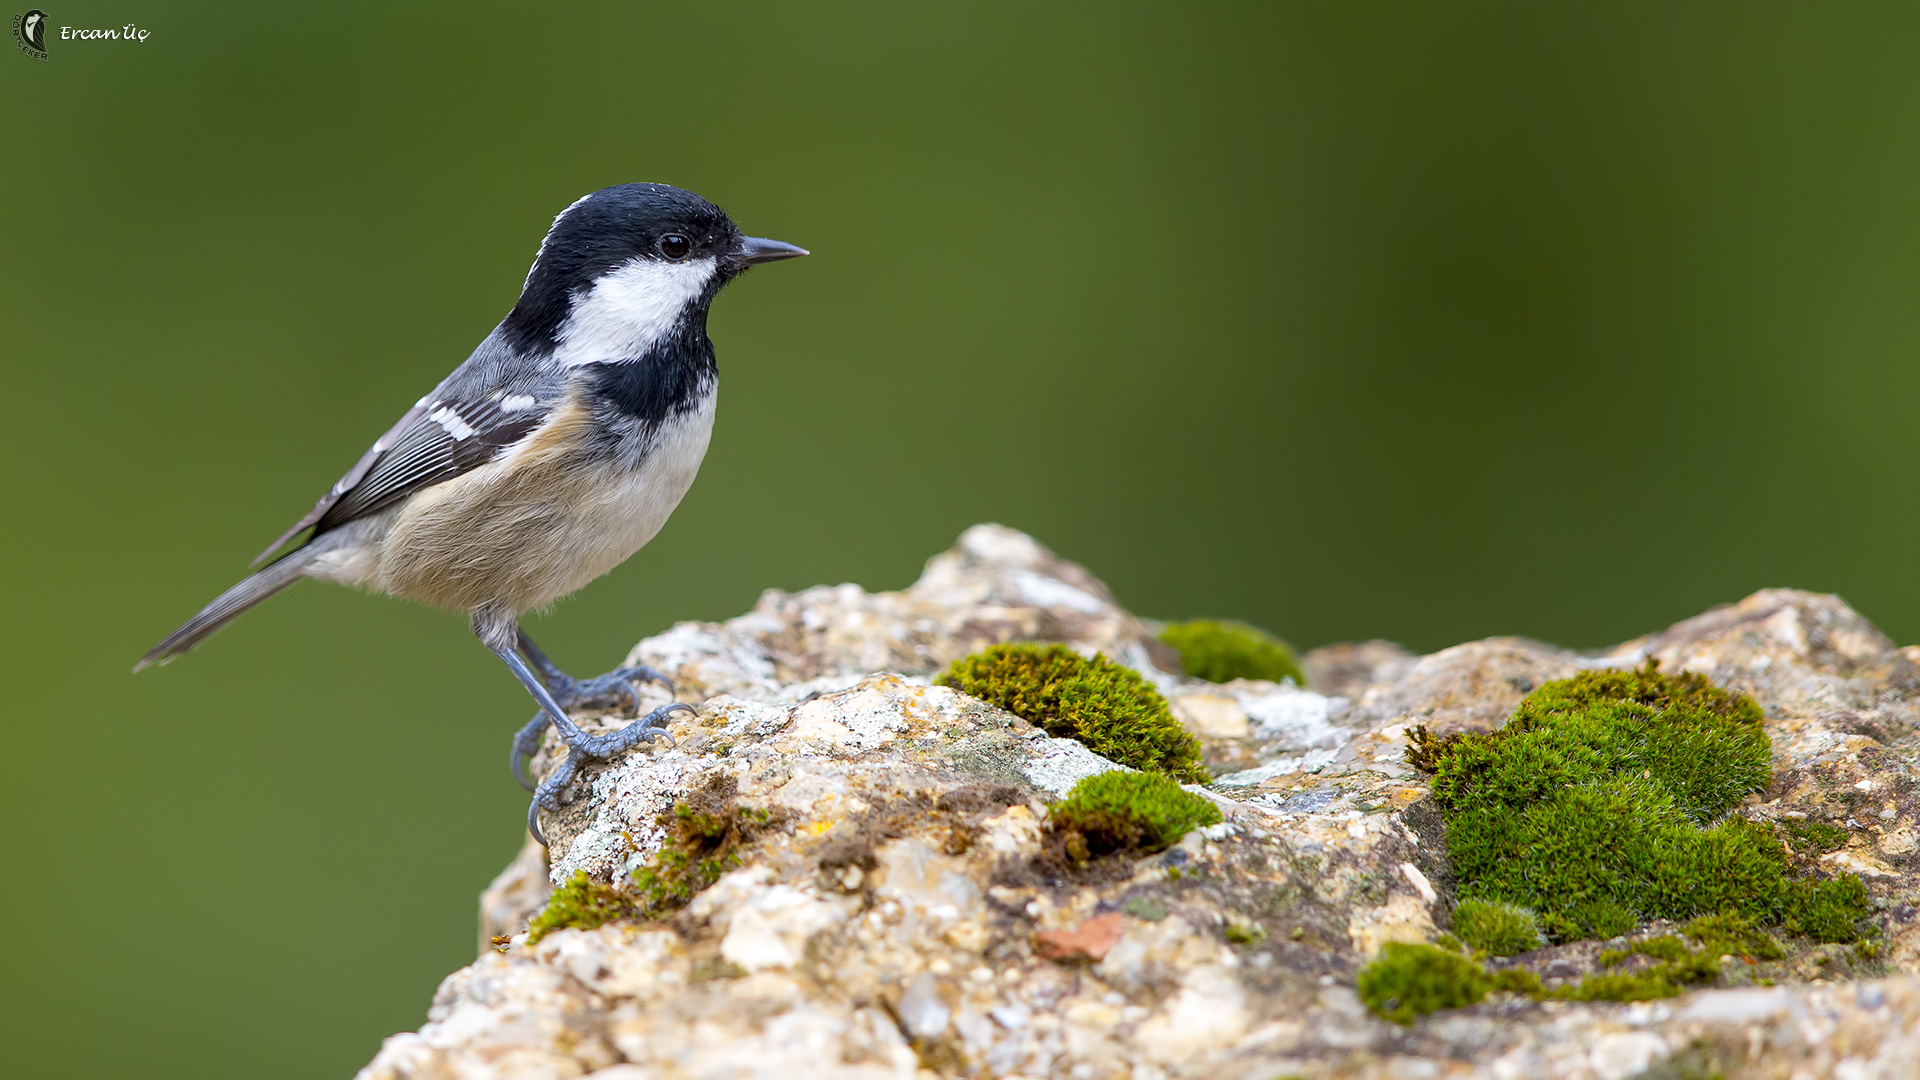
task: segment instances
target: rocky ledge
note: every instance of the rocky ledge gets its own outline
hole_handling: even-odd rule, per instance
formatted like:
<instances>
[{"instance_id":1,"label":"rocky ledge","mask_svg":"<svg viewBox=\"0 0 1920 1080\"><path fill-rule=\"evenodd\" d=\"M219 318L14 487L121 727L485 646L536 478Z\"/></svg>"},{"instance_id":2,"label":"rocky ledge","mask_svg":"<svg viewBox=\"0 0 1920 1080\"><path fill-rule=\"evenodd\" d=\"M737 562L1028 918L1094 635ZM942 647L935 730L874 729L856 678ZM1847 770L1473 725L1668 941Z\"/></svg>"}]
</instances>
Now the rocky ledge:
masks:
<instances>
[{"instance_id":1,"label":"rocky ledge","mask_svg":"<svg viewBox=\"0 0 1920 1080\"><path fill-rule=\"evenodd\" d=\"M551 852L531 843L483 896L481 956L443 981L420 1032L391 1036L360 1078L592 1077L607 1080L769 1076L1350 1077L1913 1077L1920 1061L1920 829L1912 766L1920 739L1920 647L1898 648L1837 597L1771 589L1594 656L1504 637L1415 656L1385 642L1323 648L1303 658L1308 684L1192 681L1149 623L1121 609L1097 579L1016 531L979 525L903 592L869 594L852 585L765 594L752 612L720 624L686 623L638 644L628 660L665 670L697 713L675 717L674 741L583 772L565 809L542 819ZM1726 957L1706 988L1652 1002L1546 1001L1502 993L1401 1026L1374 1016L1356 993L1356 976L1389 942L1444 940L1456 898L1441 817L1405 754L1413 724L1439 733L1495 729L1536 686L1594 668L1638 668L1648 657L1758 701L1775 762L1772 784L1736 810L1749 821L1815 842L1788 845L1800 873L1861 877L1872 905L1854 944L1799 942L1769 961ZM1083 778L1121 766L932 679L954 660L1007 641L1059 641L1138 670L1202 744L1220 821L1154 854L1081 873L1044 859L1050 806ZM730 839L680 901L596 926L527 933L558 883L604 907L606 882L661 881L679 822L717 822ZM1539 948L1518 958L1549 987L1572 985L1602 962L1598 941Z\"/></svg>"}]
</instances>

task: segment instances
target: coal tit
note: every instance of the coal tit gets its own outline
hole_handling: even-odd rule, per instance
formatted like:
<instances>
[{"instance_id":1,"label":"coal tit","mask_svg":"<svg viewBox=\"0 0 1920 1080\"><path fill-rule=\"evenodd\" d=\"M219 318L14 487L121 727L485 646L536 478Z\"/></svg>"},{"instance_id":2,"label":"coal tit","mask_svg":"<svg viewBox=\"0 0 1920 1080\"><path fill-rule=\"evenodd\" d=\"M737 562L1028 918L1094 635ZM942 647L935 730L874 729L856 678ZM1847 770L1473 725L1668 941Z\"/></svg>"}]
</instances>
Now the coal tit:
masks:
<instances>
[{"instance_id":1,"label":"coal tit","mask_svg":"<svg viewBox=\"0 0 1920 1080\"><path fill-rule=\"evenodd\" d=\"M183 653L251 607L303 577L320 578L469 613L474 632L514 673L542 710L513 740L515 777L535 792L528 824L538 838L538 810L553 809L583 758L605 758L664 735L664 719L685 704L669 704L609 735L590 736L569 718L567 708L638 702L634 679L667 680L652 669L632 668L575 681L559 670L518 626L519 617L571 593L621 563L656 535L691 485L708 446L716 407L717 364L705 326L710 305L723 286L751 266L809 254L793 244L742 235L722 209L690 192L656 183L613 186L582 197L554 218L511 311L450 376L403 415L310 511L254 561L270 563L218 597L144 656L135 671ZM571 752L536 790L521 769L551 722Z\"/></svg>"}]
</instances>

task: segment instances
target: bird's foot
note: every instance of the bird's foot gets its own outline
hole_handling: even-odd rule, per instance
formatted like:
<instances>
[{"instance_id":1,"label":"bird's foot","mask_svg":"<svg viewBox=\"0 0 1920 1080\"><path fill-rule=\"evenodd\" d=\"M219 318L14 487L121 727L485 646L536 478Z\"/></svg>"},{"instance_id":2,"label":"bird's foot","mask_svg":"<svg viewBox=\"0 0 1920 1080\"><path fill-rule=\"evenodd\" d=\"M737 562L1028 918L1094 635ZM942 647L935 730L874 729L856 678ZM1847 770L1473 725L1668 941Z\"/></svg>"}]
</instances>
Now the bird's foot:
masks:
<instances>
[{"instance_id":1,"label":"bird's foot","mask_svg":"<svg viewBox=\"0 0 1920 1080\"><path fill-rule=\"evenodd\" d=\"M568 800L560 798L562 793L575 777L582 762L587 759L604 760L617 756L644 741L650 742L665 739L671 747L675 742L665 728L665 719L676 711L696 712L692 705L674 702L655 709L643 719L603 735L590 735L583 732L568 740L569 754L558 762L551 774L536 787L528 815L529 830L543 846L547 843L538 826L539 810L555 811ZM515 770L518 777L523 740L531 741L536 747L545 715L524 727L515 740Z\"/></svg>"},{"instance_id":2,"label":"bird's foot","mask_svg":"<svg viewBox=\"0 0 1920 1080\"><path fill-rule=\"evenodd\" d=\"M570 713L581 711L605 712L618 710L636 718L640 712L640 702L635 683L642 681L657 682L665 687L670 695L675 692L675 685L668 676L648 665L622 668L591 679L575 679L550 666L543 670L541 680L561 706ZM526 790L534 791L535 785L525 773L525 761L540 750L543 732L551 720L543 710L536 714L514 737L510 759L510 768L517 782Z\"/></svg>"},{"instance_id":3,"label":"bird's foot","mask_svg":"<svg viewBox=\"0 0 1920 1080\"><path fill-rule=\"evenodd\" d=\"M551 721L548 715L543 711L536 714L514 737L510 757L510 767L517 782L528 791L534 791L537 785L526 775L525 762L539 751L544 731Z\"/></svg>"},{"instance_id":4,"label":"bird's foot","mask_svg":"<svg viewBox=\"0 0 1920 1080\"><path fill-rule=\"evenodd\" d=\"M656 682L665 687L670 696L675 693L674 682L663 673L648 665L621 668L595 678L576 679L556 670L546 673L543 679L554 696L569 712L584 711L611 711L629 707L633 716L639 715L640 705L636 683L644 681Z\"/></svg>"}]
</instances>

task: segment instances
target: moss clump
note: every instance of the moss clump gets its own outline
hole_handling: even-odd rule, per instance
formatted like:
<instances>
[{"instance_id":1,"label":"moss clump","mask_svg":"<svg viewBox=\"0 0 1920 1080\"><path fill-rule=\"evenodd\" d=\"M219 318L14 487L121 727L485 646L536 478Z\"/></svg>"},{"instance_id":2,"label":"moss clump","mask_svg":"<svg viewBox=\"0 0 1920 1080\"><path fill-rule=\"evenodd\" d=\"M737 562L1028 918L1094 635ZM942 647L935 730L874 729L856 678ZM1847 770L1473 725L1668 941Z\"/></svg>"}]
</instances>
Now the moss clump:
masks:
<instances>
[{"instance_id":1,"label":"moss clump","mask_svg":"<svg viewBox=\"0 0 1920 1080\"><path fill-rule=\"evenodd\" d=\"M1759 708L1750 698L1721 691L1696 674L1661 675L1651 663L1640 671L1595 671L1544 685L1524 699L1505 728L1492 734L1460 733L1436 739L1424 727L1414 728L1408 761L1431 776L1433 796L1446 818L1448 850L1466 896L1527 906L1540 913L1544 929L1562 939L1615 936L1647 918L1685 919L1724 912L1789 926L1825 940L1850 939L1852 924L1867 913L1859 883L1793 881L1786 876L1786 850L1766 829L1727 813L1770 778L1770 754Z\"/></svg>"},{"instance_id":2,"label":"moss clump","mask_svg":"<svg viewBox=\"0 0 1920 1080\"><path fill-rule=\"evenodd\" d=\"M1850 834L1844 829L1829 823L1805 819L1787 819L1779 823L1788 838L1789 847L1797 853L1819 855L1844 847Z\"/></svg>"},{"instance_id":3,"label":"moss clump","mask_svg":"<svg viewBox=\"0 0 1920 1080\"><path fill-rule=\"evenodd\" d=\"M1412 1024L1417 1016L1444 1009L1465 1007L1483 1000L1490 991L1507 991L1537 996L1541 989L1537 977L1519 968L1490 972L1469 958L1434 945L1396 942L1385 945L1379 958L1360 971L1357 982L1358 995L1371 1011L1383 1018L1404 1025Z\"/></svg>"},{"instance_id":4,"label":"moss clump","mask_svg":"<svg viewBox=\"0 0 1920 1080\"><path fill-rule=\"evenodd\" d=\"M1397 1023L1410 1024L1417 1015L1474 1004L1496 990L1523 994L1536 1000L1637 1001L1677 996L1687 988L1713 982L1721 972L1720 957L1731 955L1752 962L1779 959L1783 954L1778 942L1742 915L1716 915L1693 920L1677 935L1663 935L1599 954L1602 967L1617 967L1637 955L1654 962L1637 970L1598 972L1588 975L1578 985L1547 990L1533 973L1518 967L1490 972L1475 959L1435 945L1388 944L1379 959L1361 971L1357 984L1362 999L1374 1013Z\"/></svg>"},{"instance_id":5,"label":"moss clump","mask_svg":"<svg viewBox=\"0 0 1920 1080\"><path fill-rule=\"evenodd\" d=\"M741 864L740 847L775 820L772 812L737 806L737 782L732 776L715 776L656 818L668 836L650 863L633 872L631 891L592 881L580 870L555 890L547 905L529 924L528 945L561 928L591 929L617 919L657 921L691 901L692 897Z\"/></svg>"},{"instance_id":6,"label":"moss clump","mask_svg":"<svg viewBox=\"0 0 1920 1080\"><path fill-rule=\"evenodd\" d=\"M1735 914L1724 913L1695 919L1684 928L1683 933L1699 942L1701 951L1716 957L1729 955L1753 962L1780 960L1785 954L1778 941L1751 920Z\"/></svg>"},{"instance_id":7,"label":"moss clump","mask_svg":"<svg viewBox=\"0 0 1920 1080\"><path fill-rule=\"evenodd\" d=\"M1856 923L1868 913L1870 903L1864 883L1856 875L1845 875L1823 880L1789 881L1791 903L1785 926L1791 932L1803 934L1822 943L1850 942L1857 938Z\"/></svg>"},{"instance_id":8,"label":"moss clump","mask_svg":"<svg viewBox=\"0 0 1920 1080\"><path fill-rule=\"evenodd\" d=\"M1589 974L1576 988L1557 992L1553 996L1576 1000L1634 1001L1676 996L1688 988L1713 982L1721 972L1721 956L1731 956L1753 962L1781 959L1784 953L1778 942L1747 917L1729 913L1696 919L1683 928L1681 935L1663 935L1633 943L1626 948L1603 951L1597 958L1600 965L1612 968L1639 954L1655 962L1638 971ZM1698 947L1689 947L1686 938L1694 941Z\"/></svg>"},{"instance_id":9,"label":"moss clump","mask_svg":"<svg viewBox=\"0 0 1920 1080\"><path fill-rule=\"evenodd\" d=\"M698 893L741 864L740 847L773 822L772 812L741 807L736 804L737 782L733 776L716 775L656 819L668 836L650 863L633 872L633 885L647 918L657 919L685 905Z\"/></svg>"},{"instance_id":10,"label":"moss clump","mask_svg":"<svg viewBox=\"0 0 1920 1080\"><path fill-rule=\"evenodd\" d=\"M555 888L545 908L529 922L527 944L532 945L553 931L565 928L592 929L610 921L637 917L638 910L634 897L612 886L591 881L584 870L574 872L570 879Z\"/></svg>"},{"instance_id":11,"label":"moss clump","mask_svg":"<svg viewBox=\"0 0 1920 1080\"><path fill-rule=\"evenodd\" d=\"M1558 1000L1627 1002L1656 1000L1676 996L1683 992L1683 988L1665 975L1663 969L1656 968L1643 971L1594 973L1584 978L1578 986L1549 995Z\"/></svg>"},{"instance_id":12,"label":"moss clump","mask_svg":"<svg viewBox=\"0 0 1920 1080\"><path fill-rule=\"evenodd\" d=\"M1188 676L1212 682L1225 682L1240 678L1279 682L1287 678L1304 687L1305 680L1291 647L1263 630L1237 622L1218 620L1194 620L1169 625L1159 634L1160 640L1178 651Z\"/></svg>"},{"instance_id":13,"label":"moss clump","mask_svg":"<svg viewBox=\"0 0 1920 1080\"><path fill-rule=\"evenodd\" d=\"M1017 714L1056 737L1074 738L1108 759L1135 769L1165 774L1183 782L1204 782L1210 778L1200 763L1200 746L1172 716L1163 697L1136 673L1099 655L1087 659L1061 645L1013 644L996 646L954 662L936 681Z\"/></svg>"},{"instance_id":14,"label":"moss clump","mask_svg":"<svg viewBox=\"0 0 1920 1080\"><path fill-rule=\"evenodd\" d=\"M1510 956L1539 947L1542 943L1536 919L1528 909L1515 905L1475 899L1461 901L1452 914L1453 932L1469 947L1496 956Z\"/></svg>"},{"instance_id":15,"label":"moss clump","mask_svg":"<svg viewBox=\"0 0 1920 1080\"><path fill-rule=\"evenodd\" d=\"M1220 822L1220 810L1208 799L1187 792L1171 778L1146 773L1108 772L1081 779L1064 799L1051 808L1047 825L1053 853L1069 868L1084 868L1095 860L1111 856L1133 857L1165 850L1191 830Z\"/></svg>"},{"instance_id":16,"label":"moss clump","mask_svg":"<svg viewBox=\"0 0 1920 1080\"><path fill-rule=\"evenodd\" d=\"M1362 969L1357 978L1357 991L1368 1008L1380 1017L1401 1024L1411 1024L1418 1015L1474 1004L1485 998L1489 988L1486 969L1465 957L1432 945L1397 943L1386 944L1379 959Z\"/></svg>"}]
</instances>

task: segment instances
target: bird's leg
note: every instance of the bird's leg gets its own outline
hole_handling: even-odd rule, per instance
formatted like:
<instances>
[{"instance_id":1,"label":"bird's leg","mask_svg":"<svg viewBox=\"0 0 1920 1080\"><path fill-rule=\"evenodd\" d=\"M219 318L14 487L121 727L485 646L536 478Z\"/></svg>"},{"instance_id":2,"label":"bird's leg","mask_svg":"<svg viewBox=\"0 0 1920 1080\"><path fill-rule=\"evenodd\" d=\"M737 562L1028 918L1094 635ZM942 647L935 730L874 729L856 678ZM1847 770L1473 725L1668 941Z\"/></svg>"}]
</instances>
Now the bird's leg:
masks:
<instances>
[{"instance_id":1,"label":"bird's leg","mask_svg":"<svg viewBox=\"0 0 1920 1080\"><path fill-rule=\"evenodd\" d=\"M551 723L570 749L548 778L537 787L528 815L529 830L544 844L537 819L539 809L555 810L561 805L560 792L573 780L583 759L606 759L616 756L643 741L672 740L664 728L664 719L676 710L694 711L691 706L675 702L656 709L642 720L604 735L590 735L575 724L550 690L541 681L515 649L517 633L512 617L482 606L472 614L473 629L482 642L503 661L540 705L543 716L523 729L521 738L531 730L537 734L544 722Z\"/></svg>"},{"instance_id":2,"label":"bird's leg","mask_svg":"<svg viewBox=\"0 0 1920 1080\"><path fill-rule=\"evenodd\" d=\"M637 715L639 702L634 686L635 681L650 681L663 684L671 695L675 691L671 678L650 666L623 667L591 679L574 679L562 671L537 645L525 631L516 625L515 634L518 649L538 672L540 679L566 708L611 709L627 704Z\"/></svg>"},{"instance_id":3,"label":"bird's leg","mask_svg":"<svg viewBox=\"0 0 1920 1080\"><path fill-rule=\"evenodd\" d=\"M581 708L596 710L610 710L621 704L630 707L629 717L638 717L640 703L634 683L640 679L664 684L670 696L675 691L674 684L666 675L648 666L624 667L592 679L576 680L562 671L516 622L514 631L517 648L537 672L540 681L564 709ZM538 751L548 717L543 708L517 733L512 744L510 766L516 781L529 791L535 790L535 785L525 774L524 761Z\"/></svg>"}]
</instances>

